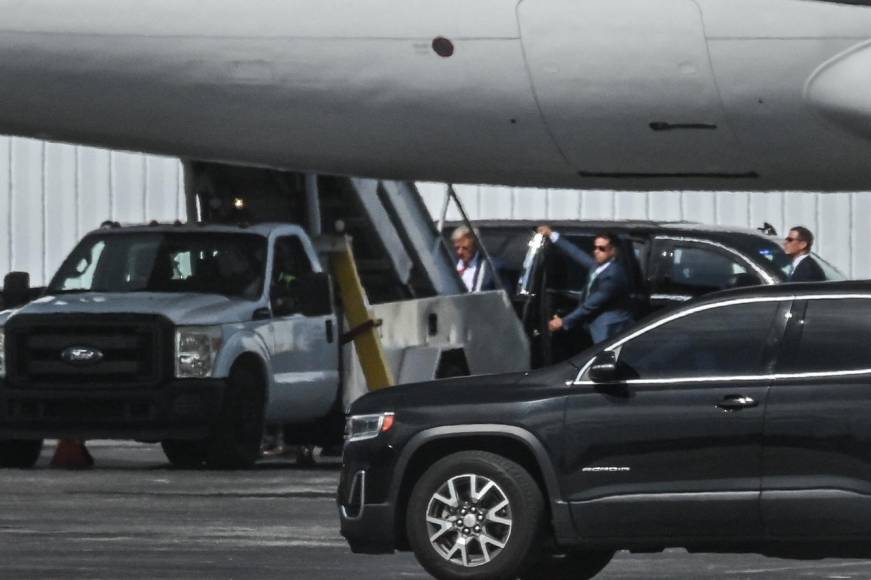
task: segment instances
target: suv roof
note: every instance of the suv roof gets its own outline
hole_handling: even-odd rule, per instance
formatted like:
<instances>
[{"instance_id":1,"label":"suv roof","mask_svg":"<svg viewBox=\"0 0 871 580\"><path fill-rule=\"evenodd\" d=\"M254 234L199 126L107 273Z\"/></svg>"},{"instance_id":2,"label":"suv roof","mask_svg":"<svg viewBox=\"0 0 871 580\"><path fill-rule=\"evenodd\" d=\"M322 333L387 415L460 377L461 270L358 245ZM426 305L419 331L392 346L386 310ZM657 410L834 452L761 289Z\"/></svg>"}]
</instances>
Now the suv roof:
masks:
<instances>
[{"instance_id":1,"label":"suv roof","mask_svg":"<svg viewBox=\"0 0 871 580\"><path fill-rule=\"evenodd\" d=\"M511 229L529 229L533 230L538 226L545 223L555 230L614 230L620 233L631 233L636 232L640 234L660 233L679 234L704 233L708 237L732 238L736 236L750 236L772 240L778 240L776 236L767 234L757 229L728 226L712 225L686 221L612 220L525 220L516 219L507 220L488 219L484 220L473 220L472 224L477 228L492 229L502 228ZM448 226L458 225L462 222L448 222Z\"/></svg>"},{"instance_id":2,"label":"suv roof","mask_svg":"<svg viewBox=\"0 0 871 580\"><path fill-rule=\"evenodd\" d=\"M528 243L537 226L546 223L555 230L569 236L581 234L590 235L602 231L611 231L625 237L651 238L657 236L697 238L739 249L746 253L755 254L758 250L760 242L780 246L780 238L749 228L714 226L692 222L635 220L623 221L599 220L475 220L471 223L479 232L489 253L502 259L509 269L518 269L526 254ZM463 222L446 222L443 234L448 235L452 229ZM760 262L766 270L771 269L767 263ZM520 234L525 231L529 236Z\"/></svg>"}]
</instances>

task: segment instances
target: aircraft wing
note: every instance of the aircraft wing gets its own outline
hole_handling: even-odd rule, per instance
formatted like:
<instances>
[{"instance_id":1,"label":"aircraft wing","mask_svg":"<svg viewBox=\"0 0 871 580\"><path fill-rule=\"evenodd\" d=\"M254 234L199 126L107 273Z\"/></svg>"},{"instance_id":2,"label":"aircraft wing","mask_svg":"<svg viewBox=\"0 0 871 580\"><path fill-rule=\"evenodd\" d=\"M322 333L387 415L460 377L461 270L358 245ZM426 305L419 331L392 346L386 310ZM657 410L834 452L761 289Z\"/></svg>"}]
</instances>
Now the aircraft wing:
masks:
<instances>
[{"instance_id":1,"label":"aircraft wing","mask_svg":"<svg viewBox=\"0 0 871 580\"><path fill-rule=\"evenodd\" d=\"M12 134L230 163L317 172L400 179L600 189L871 190L871 8L868 3L803 0L467 0L259 0L248 2L236 0L0 0L0 133Z\"/></svg>"}]
</instances>

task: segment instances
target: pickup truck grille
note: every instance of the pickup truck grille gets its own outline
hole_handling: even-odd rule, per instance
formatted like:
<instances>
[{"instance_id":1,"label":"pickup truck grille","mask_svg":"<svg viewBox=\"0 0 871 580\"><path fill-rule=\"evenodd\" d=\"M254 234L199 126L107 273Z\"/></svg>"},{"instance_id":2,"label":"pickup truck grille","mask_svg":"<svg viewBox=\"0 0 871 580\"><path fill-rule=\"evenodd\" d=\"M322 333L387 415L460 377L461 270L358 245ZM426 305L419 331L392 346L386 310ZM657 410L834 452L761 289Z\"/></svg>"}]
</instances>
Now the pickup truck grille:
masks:
<instances>
[{"instance_id":1,"label":"pickup truck grille","mask_svg":"<svg viewBox=\"0 0 871 580\"><path fill-rule=\"evenodd\" d=\"M6 328L7 340L8 381L15 387L62 389L66 386L99 385L118 387L142 387L157 386L171 367L172 327L164 317L143 315L75 315L31 316L22 315L12 319ZM84 350L98 353L90 360L77 360L69 355L73 350Z\"/></svg>"}]
</instances>

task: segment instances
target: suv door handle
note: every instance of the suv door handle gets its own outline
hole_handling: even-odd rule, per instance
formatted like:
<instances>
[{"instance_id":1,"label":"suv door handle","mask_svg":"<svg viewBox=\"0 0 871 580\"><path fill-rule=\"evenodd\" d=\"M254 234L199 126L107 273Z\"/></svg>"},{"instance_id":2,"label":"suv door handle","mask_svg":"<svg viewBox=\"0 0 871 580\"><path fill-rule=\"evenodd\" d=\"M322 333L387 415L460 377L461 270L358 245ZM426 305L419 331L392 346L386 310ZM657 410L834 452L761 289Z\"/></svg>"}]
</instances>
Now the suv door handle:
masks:
<instances>
[{"instance_id":1,"label":"suv door handle","mask_svg":"<svg viewBox=\"0 0 871 580\"><path fill-rule=\"evenodd\" d=\"M758 403L756 400L751 397L743 395L726 395L716 406L716 407L725 411L735 411L747 408L757 407Z\"/></svg>"}]
</instances>

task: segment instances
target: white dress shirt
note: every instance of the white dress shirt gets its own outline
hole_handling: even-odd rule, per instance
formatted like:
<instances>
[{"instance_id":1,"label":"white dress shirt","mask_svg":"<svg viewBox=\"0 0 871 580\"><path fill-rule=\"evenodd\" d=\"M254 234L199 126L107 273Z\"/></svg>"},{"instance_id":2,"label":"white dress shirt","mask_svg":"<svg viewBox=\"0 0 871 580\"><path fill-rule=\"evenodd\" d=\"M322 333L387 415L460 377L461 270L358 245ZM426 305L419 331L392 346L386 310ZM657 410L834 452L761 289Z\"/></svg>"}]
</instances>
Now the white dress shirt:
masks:
<instances>
[{"instance_id":1,"label":"white dress shirt","mask_svg":"<svg viewBox=\"0 0 871 580\"><path fill-rule=\"evenodd\" d=\"M461 259L457 263L457 271L469 292L480 292L482 286L486 270L486 264L482 259L481 253L479 251L467 265Z\"/></svg>"}]
</instances>

